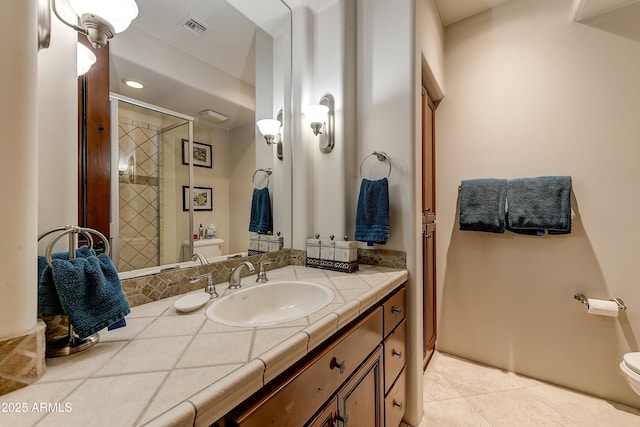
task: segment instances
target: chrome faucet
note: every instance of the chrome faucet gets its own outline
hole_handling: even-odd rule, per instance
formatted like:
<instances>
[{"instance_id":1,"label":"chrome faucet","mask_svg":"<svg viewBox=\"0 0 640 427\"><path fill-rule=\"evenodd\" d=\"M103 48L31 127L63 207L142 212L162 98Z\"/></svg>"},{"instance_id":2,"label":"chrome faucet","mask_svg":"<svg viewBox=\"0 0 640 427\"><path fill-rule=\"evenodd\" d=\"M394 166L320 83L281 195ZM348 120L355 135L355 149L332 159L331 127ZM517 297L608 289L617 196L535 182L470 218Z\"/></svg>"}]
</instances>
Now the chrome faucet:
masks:
<instances>
[{"instance_id":1,"label":"chrome faucet","mask_svg":"<svg viewBox=\"0 0 640 427\"><path fill-rule=\"evenodd\" d=\"M241 272L243 266L247 268L248 272L254 272L255 269L252 263L248 261L243 261L237 266L232 269L229 281L228 289L237 289L241 287L240 280L241 280L240 276Z\"/></svg>"},{"instance_id":2,"label":"chrome faucet","mask_svg":"<svg viewBox=\"0 0 640 427\"><path fill-rule=\"evenodd\" d=\"M195 260L197 259L200 261L201 265L209 264L208 260L201 254L199 253L194 253L191 258L191 260Z\"/></svg>"},{"instance_id":3,"label":"chrome faucet","mask_svg":"<svg viewBox=\"0 0 640 427\"><path fill-rule=\"evenodd\" d=\"M192 284L194 284L204 278L207 278L207 284L205 288L204 289L205 292L209 294L211 299L219 297L219 295L216 290L215 286L213 283L212 275L210 274L202 274L204 275L197 276L188 280Z\"/></svg>"},{"instance_id":4,"label":"chrome faucet","mask_svg":"<svg viewBox=\"0 0 640 427\"><path fill-rule=\"evenodd\" d=\"M264 267L272 263L272 261L260 261L259 264L259 272L256 279L256 282L261 283L266 283L268 280L266 273L266 268Z\"/></svg>"}]
</instances>

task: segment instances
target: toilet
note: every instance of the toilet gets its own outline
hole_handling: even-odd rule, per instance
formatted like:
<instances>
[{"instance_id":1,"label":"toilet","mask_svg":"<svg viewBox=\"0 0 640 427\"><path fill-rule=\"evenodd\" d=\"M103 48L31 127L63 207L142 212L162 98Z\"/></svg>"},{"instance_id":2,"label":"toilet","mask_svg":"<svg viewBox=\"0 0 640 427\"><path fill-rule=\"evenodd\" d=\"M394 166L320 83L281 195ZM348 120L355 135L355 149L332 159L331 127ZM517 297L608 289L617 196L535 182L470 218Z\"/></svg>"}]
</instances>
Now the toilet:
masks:
<instances>
[{"instance_id":1,"label":"toilet","mask_svg":"<svg viewBox=\"0 0 640 427\"><path fill-rule=\"evenodd\" d=\"M194 240L193 245L194 245L193 250L194 253L199 253L207 259L220 256L222 255L222 248L224 241L223 239L216 238L210 239ZM184 240L182 245L183 261L188 261L191 257L190 249L188 240Z\"/></svg>"},{"instance_id":2,"label":"toilet","mask_svg":"<svg viewBox=\"0 0 640 427\"><path fill-rule=\"evenodd\" d=\"M632 352L624 354L623 360L620 364L620 368L625 375L626 380L633 390L640 396L640 352Z\"/></svg>"}]
</instances>

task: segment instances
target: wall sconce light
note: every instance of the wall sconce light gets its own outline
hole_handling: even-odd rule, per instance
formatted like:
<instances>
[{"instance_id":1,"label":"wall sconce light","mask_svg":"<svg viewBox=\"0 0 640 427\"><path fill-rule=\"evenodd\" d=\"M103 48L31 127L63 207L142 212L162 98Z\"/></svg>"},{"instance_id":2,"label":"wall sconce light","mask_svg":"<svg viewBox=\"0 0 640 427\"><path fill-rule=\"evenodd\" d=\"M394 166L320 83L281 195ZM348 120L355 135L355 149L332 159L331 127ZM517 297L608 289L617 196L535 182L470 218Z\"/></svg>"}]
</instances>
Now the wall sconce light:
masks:
<instances>
[{"instance_id":1,"label":"wall sconce light","mask_svg":"<svg viewBox=\"0 0 640 427\"><path fill-rule=\"evenodd\" d=\"M74 30L87 36L94 48L100 48L106 46L108 39L125 30L138 15L138 7L135 0L69 0L69 4L80 19L80 26L65 21L59 14L56 7L56 0L50 0L51 9L60 21ZM45 48L49 46L50 28L50 18L48 18L48 11L44 11L45 0L39 0L39 22L38 27L40 48Z\"/></svg>"},{"instance_id":2,"label":"wall sconce light","mask_svg":"<svg viewBox=\"0 0 640 427\"><path fill-rule=\"evenodd\" d=\"M81 76L88 72L91 67L97 60L96 56L88 47L81 43L77 43L77 77Z\"/></svg>"},{"instance_id":3,"label":"wall sconce light","mask_svg":"<svg viewBox=\"0 0 640 427\"><path fill-rule=\"evenodd\" d=\"M334 97L330 94L325 94L317 105L311 105L305 108L303 112L313 131L314 135L320 136L319 150L325 154L329 153L333 150L335 143L335 135L334 124L335 120L334 103ZM326 139L326 144L322 143L322 139ZM324 138L320 135L326 135Z\"/></svg>"},{"instance_id":4,"label":"wall sconce light","mask_svg":"<svg viewBox=\"0 0 640 427\"><path fill-rule=\"evenodd\" d=\"M256 123L260 132L264 137L267 144L270 145L279 143L280 135L281 121L274 119L260 119Z\"/></svg>"}]
</instances>

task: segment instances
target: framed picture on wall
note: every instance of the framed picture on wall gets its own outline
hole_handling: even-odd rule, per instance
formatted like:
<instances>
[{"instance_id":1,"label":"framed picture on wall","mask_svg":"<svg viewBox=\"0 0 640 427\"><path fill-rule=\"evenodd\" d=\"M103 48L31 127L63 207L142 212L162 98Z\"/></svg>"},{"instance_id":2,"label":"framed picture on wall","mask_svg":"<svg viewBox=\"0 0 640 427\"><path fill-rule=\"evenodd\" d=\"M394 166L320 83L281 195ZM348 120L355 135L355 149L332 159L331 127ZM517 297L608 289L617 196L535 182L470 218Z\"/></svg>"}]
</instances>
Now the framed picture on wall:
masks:
<instances>
[{"instance_id":1,"label":"framed picture on wall","mask_svg":"<svg viewBox=\"0 0 640 427\"><path fill-rule=\"evenodd\" d=\"M193 205L194 211L213 211L213 189L210 187L193 187ZM189 211L189 186L183 186L183 211Z\"/></svg>"},{"instance_id":2,"label":"framed picture on wall","mask_svg":"<svg viewBox=\"0 0 640 427\"><path fill-rule=\"evenodd\" d=\"M193 141L193 150L192 157L194 166L212 168L213 160L212 155L212 145ZM182 141L183 151L182 149L182 164L189 165L189 141L184 139Z\"/></svg>"}]
</instances>

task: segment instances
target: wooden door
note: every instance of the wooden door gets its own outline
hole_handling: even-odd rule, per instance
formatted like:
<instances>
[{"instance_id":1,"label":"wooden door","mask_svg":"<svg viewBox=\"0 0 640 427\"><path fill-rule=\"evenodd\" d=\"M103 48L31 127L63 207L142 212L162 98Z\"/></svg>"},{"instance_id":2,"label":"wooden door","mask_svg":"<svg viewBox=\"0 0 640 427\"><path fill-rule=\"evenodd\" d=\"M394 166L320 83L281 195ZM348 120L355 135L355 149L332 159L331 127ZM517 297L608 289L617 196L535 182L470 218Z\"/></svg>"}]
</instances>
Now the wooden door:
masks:
<instances>
[{"instance_id":1,"label":"wooden door","mask_svg":"<svg viewBox=\"0 0 640 427\"><path fill-rule=\"evenodd\" d=\"M384 423L383 412L384 399L383 388L383 371L382 346L378 348L343 387L338 393L338 426L342 425L350 427L383 427Z\"/></svg>"},{"instance_id":2,"label":"wooden door","mask_svg":"<svg viewBox=\"0 0 640 427\"><path fill-rule=\"evenodd\" d=\"M435 349L435 343L437 335L436 318L435 256L436 221L435 174L435 107L424 87L422 87L422 134L423 170L422 187L423 193L422 202L423 216L422 214L423 264L423 323L424 337L423 364L425 369Z\"/></svg>"}]
</instances>

